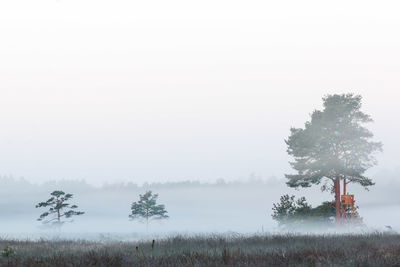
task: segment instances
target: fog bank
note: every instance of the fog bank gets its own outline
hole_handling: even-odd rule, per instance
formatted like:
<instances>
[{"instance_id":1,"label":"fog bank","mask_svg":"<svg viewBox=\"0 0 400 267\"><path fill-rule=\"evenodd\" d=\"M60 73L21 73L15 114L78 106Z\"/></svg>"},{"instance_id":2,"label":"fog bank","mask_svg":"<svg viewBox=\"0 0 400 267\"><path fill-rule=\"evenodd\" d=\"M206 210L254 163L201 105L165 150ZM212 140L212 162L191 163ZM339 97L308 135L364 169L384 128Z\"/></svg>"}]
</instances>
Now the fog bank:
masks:
<instances>
[{"instance_id":1,"label":"fog bank","mask_svg":"<svg viewBox=\"0 0 400 267\"><path fill-rule=\"evenodd\" d=\"M283 179L271 178L267 179L255 178L246 181L226 182L222 180L212 183L202 183L195 181L163 183L157 183L138 185L131 183L120 183L106 184L100 187L96 187L85 182L68 180L47 182L39 185L30 183L26 180L4 177L0 178L0 208L1 212L0 231L1 236L25 238L40 237L47 237L60 233L55 230L44 228L42 224L36 220L44 210L34 208L37 203L48 199L50 192L57 189L74 194L71 203L77 204L86 214L74 218L74 222L65 224L62 228L61 233L71 237L77 237L98 238L101 233L104 238L109 235L120 238L131 238L146 235L146 224L128 220L131 202L139 200L139 195L149 190L159 194L159 202L165 205L170 218L166 220L150 222L148 233L156 235L165 235L173 233L187 234L202 233L222 233L231 232L244 233L279 232L278 224L271 219L272 204L279 201L280 196L287 193L299 196L305 196L312 205L316 205L326 200L332 200L334 196L326 192L321 192L317 186L306 189L295 190L287 187ZM400 207L400 201L397 196L400 189L400 183L396 181L397 172L386 171L376 175L382 175L382 179L375 178L377 184L367 191L357 186L349 185L349 192L355 194L359 212L368 228L363 230L384 230L386 225L392 226L394 230L400 229L400 217L396 212Z\"/></svg>"}]
</instances>

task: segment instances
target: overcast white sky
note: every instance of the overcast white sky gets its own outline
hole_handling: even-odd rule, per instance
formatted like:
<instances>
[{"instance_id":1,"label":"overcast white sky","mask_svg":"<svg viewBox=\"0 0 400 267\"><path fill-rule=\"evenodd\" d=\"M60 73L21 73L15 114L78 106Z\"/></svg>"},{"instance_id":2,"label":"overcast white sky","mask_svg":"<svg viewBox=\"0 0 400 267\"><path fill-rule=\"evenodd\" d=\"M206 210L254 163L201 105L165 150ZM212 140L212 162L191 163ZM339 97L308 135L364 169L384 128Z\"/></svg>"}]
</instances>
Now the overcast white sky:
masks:
<instances>
[{"instance_id":1,"label":"overcast white sky","mask_svg":"<svg viewBox=\"0 0 400 267\"><path fill-rule=\"evenodd\" d=\"M397 2L373 1L196 1L87 1L83 0L25 1L0 1L0 175L10 174L39 182L51 179L85 179L93 183L131 180L135 182L195 179L206 180L247 178L252 171L266 177L273 175L280 177L290 170L284 140L288 135L290 126L301 127L313 109L321 107L321 97L327 93L355 92L364 95L364 110L373 116L375 123L370 126L379 141L384 143L384 152L379 158L379 168L394 169L399 167L398 154L400 147L399 103L400 69L400 17Z\"/></svg>"}]
</instances>

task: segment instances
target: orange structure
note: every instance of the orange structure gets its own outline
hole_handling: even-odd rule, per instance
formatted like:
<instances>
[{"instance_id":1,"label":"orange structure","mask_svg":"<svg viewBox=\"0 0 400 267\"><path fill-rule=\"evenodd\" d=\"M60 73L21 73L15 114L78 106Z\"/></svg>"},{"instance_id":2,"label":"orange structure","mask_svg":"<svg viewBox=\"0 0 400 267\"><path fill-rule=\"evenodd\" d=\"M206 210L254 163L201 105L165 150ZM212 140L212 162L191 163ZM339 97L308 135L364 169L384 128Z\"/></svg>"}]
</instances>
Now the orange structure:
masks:
<instances>
[{"instance_id":1,"label":"orange structure","mask_svg":"<svg viewBox=\"0 0 400 267\"><path fill-rule=\"evenodd\" d=\"M341 195L341 218L349 222L361 222L361 219L355 207L354 195Z\"/></svg>"}]
</instances>

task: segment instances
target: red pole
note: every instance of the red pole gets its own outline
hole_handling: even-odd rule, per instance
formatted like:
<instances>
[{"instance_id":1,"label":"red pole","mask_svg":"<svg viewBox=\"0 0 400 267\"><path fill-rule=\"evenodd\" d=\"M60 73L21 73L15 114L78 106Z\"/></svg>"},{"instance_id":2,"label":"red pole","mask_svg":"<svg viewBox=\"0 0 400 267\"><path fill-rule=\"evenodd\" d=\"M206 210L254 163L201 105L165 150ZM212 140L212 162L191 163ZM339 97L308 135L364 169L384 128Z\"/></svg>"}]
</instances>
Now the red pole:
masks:
<instances>
[{"instance_id":1,"label":"red pole","mask_svg":"<svg viewBox=\"0 0 400 267\"><path fill-rule=\"evenodd\" d=\"M335 219L336 225L338 225L340 221L341 216L340 213L340 207L341 209L340 200L340 182L339 178L336 178L336 180L334 182L335 201L335 205L336 215Z\"/></svg>"}]
</instances>

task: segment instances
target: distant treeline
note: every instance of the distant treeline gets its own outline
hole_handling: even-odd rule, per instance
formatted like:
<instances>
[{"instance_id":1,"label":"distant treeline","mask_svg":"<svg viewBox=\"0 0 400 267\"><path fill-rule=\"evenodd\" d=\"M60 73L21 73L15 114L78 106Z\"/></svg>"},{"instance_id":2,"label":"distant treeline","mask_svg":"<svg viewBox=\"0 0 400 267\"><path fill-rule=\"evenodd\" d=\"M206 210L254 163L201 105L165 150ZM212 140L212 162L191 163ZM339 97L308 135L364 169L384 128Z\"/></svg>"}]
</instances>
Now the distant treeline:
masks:
<instances>
[{"instance_id":1,"label":"distant treeline","mask_svg":"<svg viewBox=\"0 0 400 267\"><path fill-rule=\"evenodd\" d=\"M82 179L80 180L70 180L64 179L47 181L43 183L34 183L22 177L16 178L10 175L10 176L4 175L6 176L0 176L0 190L9 187L18 187L22 189L28 187L33 188L37 188L68 187L66 188L73 187L80 190L84 189L99 190L114 190L129 189L168 188L191 187L206 187L254 185L257 184L264 185L281 184L285 182L284 179L279 179L275 177L271 177L267 179L263 179L259 177L254 177L250 176L248 179L242 180L227 180L220 178L212 182L205 182L197 180L191 180L167 182L146 182L141 184L132 182L108 182L104 183L100 186L93 185Z\"/></svg>"}]
</instances>

